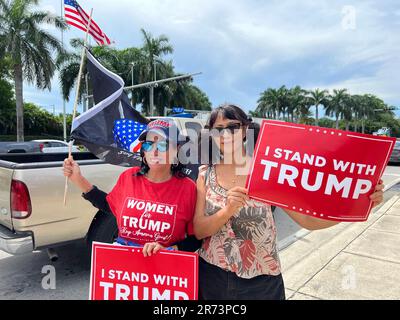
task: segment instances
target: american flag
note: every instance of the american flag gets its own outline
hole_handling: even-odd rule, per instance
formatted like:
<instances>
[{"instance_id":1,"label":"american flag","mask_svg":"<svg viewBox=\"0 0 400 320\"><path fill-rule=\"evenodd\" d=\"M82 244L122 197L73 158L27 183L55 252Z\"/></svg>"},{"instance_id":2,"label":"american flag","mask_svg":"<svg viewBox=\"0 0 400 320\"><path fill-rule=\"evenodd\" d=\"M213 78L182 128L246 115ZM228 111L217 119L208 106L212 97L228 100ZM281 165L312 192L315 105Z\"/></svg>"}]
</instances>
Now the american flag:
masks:
<instances>
[{"instance_id":1,"label":"american flag","mask_svg":"<svg viewBox=\"0 0 400 320\"><path fill-rule=\"evenodd\" d=\"M64 0L64 10L65 18L67 23L85 32L87 31L89 25L89 21L90 17L83 9L78 3L77 1L73 0ZM106 35L98 26L92 18L90 24L90 28L89 32L93 37L99 45L110 45L111 43L110 39Z\"/></svg>"},{"instance_id":2,"label":"american flag","mask_svg":"<svg viewBox=\"0 0 400 320\"><path fill-rule=\"evenodd\" d=\"M121 119L116 121L115 121L113 130L114 136L114 140L120 148L127 150L133 153L136 152L140 152L141 144L138 139L141 132L147 128L146 124L135 121L128 119Z\"/></svg>"}]
</instances>

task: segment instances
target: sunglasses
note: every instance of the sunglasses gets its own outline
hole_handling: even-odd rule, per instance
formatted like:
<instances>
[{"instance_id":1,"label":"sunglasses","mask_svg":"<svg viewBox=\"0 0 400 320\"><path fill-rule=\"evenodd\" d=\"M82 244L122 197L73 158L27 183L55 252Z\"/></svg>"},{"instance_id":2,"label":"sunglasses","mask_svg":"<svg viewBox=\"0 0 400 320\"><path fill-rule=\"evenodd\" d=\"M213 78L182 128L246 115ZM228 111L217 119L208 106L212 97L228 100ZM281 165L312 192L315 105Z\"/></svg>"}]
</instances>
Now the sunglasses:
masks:
<instances>
[{"instance_id":1,"label":"sunglasses","mask_svg":"<svg viewBox=\"0 0 400 320\"><path fill-rule=\"evenodd\" d=\"M234 123L236 124L231 124L225 127L216 127L211 129L218 131L218 135L222 135L226 132L233 135L234 133L235 135L235 131L239 130L242 126L242 124L240 123Z\"/></svg>"},{"instance_id":2,"label":"sunglasses","mask_svg":"<svg viewBox=\"0 0 400 320\"><path fill-rule=\"evenodd\" d=\"M166 152L168 149L169 145L167 141L160 141L156 142L150 141L144 141L142 144L142 150L146 152L150 152L152 150L154 145L156 145L157 150L160 152Z\"/></svg>"}]
</instances>

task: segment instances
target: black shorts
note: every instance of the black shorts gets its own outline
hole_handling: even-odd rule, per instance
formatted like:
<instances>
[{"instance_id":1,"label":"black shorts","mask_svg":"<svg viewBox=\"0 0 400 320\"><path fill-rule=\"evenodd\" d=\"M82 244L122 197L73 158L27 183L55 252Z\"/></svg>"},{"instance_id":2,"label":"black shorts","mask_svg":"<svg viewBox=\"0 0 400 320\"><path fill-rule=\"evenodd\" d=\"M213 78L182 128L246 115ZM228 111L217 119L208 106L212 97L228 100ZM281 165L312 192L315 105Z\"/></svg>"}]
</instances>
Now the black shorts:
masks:
<instances>
[{"instance_id":1,"label":"black shorts","mask_svg":"<svg viewBox=\"0 0 400 320\"><path fill-rule=\"evenodd\" d=\"M202 300L285 300L285 291L283 279L281 274L276 276L268 275L262 275L249 279L241 278L232 272L226 271L214 265L208 263L203 259L199 257L199 298Z\"/></svg>"}]
</instances>

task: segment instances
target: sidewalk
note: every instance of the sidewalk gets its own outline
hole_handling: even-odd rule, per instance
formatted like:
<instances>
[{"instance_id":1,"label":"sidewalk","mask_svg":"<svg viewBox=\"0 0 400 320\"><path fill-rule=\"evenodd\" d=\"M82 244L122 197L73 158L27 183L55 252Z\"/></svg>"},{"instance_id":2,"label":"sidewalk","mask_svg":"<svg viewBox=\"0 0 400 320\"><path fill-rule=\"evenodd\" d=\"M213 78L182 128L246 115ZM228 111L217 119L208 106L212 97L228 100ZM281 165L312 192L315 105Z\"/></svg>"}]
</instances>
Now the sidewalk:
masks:
<instances>
[{"instance_id":1,"label":"sidewalk","mask_svg":"<svg viewBox=\"0 0 400 320\"><path fill-rule=\"evenodd\" d=\"M322 299L326 300L343 299L400 299L400 195L397 194L391 198L380 208L371 214L368 221L360 223L342 223L329 229L311 232L280 252L283 276L286 288L286 298L294 300L305 299Z\"/></svg>"}]
</instances>

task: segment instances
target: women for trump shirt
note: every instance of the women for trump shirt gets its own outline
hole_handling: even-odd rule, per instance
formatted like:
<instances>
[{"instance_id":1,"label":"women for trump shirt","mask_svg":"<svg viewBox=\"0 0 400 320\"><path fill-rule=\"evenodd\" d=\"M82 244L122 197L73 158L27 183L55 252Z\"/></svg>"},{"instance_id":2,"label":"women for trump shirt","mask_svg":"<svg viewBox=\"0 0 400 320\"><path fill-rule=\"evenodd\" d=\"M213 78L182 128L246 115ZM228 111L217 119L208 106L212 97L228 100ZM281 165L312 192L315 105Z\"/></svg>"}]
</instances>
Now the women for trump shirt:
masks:
<instances>
[{"instance_id":1,"label":"women for trump shirt","mask_svg":"<svg viewBox=\"0 0 400 320\"><path fill-rule=\"evenodd\" d=\"M148 242L157 242L165 246L170 246L185 239L186 235L193 235L193 219L196 202L196 184L188 177L180 178L173 176L167 181L159 183L152 182L142 175L136 175L140 168L136 167L127 170L121 174L116 184L112 190L107 196L106 199L112 212L115 216L117 221L119 232L119 236L124 239L142 245Z\"/></svg>"}]
</instances>

